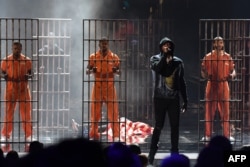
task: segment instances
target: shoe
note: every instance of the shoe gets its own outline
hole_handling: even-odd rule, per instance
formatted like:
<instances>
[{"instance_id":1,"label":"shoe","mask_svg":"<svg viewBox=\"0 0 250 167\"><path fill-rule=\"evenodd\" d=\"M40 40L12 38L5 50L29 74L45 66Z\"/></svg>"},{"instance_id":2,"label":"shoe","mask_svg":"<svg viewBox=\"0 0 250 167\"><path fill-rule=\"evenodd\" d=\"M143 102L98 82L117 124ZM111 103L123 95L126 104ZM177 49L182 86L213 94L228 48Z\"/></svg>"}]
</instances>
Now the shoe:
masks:
<instances>
[{"instance_id":1,"label":"shoe","mask_svg":"<svg viewBox=\"0 0 250 167\"><path fill-rule=\"evenodd\" d=\"M90 141L99 141L99 139L93 138L89 138Z\"/></svg>"},{"instance_id":2,"label":"shoe","mask_svg":"<svg viewBox=\"0 0 250 167\"><path fill-rule=\"evenodd\" d=\"M120 142L119 137L115 137L114 140L114 142L119 142L119 140Z\"/></svg>"},{"instance_id":3,"label":"shoe","mask_svg":"<svg viewBox=\"0 0 250 167\"><path fill-rule=\"evenodd\" d=\"M27 142L31 142L32 141L32 137L30 136L28 137L27 137L25 141Z\"/></svg>"},{"instance_id":4,"label":"shoe","mask_svg":"<svg viewBox=\"0 0 250 167\"><path fill-rule=\"evenodd\" d=\"M95 134L90 134L89 136L89 140L100 140L100 134L98 133L93 133Z\"/></svg>"},{"instance_id":5,"label":"shoe","mask_svg":"<svg viewBox=\"0 0 250 167\"><path fill-rule=\"evenodd\" d=\"M201 141L204 142L209 142L210 141L210 137L206 136L204 137L202 137Z\"/></svg>"},{"instance_id":6,"label":"shoe","mask_svg":"<svg viewBox=\"0 0 250 167\"><path fill-rule=\"evenodd\" d=\"M10 138L7 138L4 136L1 137L1 142L10 142Z\"/></svg>"},{"instance_id":7,"label":"shoe","mask_svg":"<svg viewBox=\"0 0 250 167\"><path fill-rule=\"evenodd\" d=\"M235 142L235 138L231 136L229 138L230 143L233 145Z\"/></svg>"},{"instance_id":8,"label":"shoe","mask_svg":"<svg viewBox=\"0 0 250 167\"><path fill-rule=\"evenodd\" d=\"M235 138L231 136L229 138L230 141L234 142L235 140Z\"/></svg>"},{"instance_id":9,"label":"shoe","mask_svg":"<svg viewBox=\"0 0 250 167\"><path fill-rule=\"evenodd\" d=\"M11 149L11 144L8 144L4 143L6 144L1 144L1 148L4 153L8 153Z\"/></svg>"}]
</instances>

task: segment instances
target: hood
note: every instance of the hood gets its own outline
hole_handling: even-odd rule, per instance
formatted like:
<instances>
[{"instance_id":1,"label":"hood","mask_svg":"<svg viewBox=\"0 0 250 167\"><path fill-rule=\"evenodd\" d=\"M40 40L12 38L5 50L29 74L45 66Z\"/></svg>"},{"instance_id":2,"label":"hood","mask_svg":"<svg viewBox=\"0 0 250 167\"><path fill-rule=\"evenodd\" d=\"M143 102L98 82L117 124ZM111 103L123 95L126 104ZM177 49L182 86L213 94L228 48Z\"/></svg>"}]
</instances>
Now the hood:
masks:
<instances>
[{"instance_id":1,"label":"hood","mask_svg":"<svg viewBox=\"0 0 250 167\"><path fill-rule=\"evenodd\" d=\"M163 45L168 42L171 43L172 46L170 47L172 51L172 55L174 53L175 45L173 41L169 38L167 37L165 37L161 39L159 46L161 52L163 51L161 49L162 45Z\"/></svg>"}]
</instances>

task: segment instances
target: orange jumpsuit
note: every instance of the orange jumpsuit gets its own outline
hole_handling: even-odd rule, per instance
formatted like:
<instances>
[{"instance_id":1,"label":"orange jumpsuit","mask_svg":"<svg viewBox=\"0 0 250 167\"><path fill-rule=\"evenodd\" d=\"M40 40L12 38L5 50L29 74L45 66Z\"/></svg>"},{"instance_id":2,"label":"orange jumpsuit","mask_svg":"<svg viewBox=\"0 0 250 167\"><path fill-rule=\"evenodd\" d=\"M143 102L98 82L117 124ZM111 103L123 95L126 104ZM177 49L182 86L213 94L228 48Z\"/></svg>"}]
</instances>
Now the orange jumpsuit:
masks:
<instances>
[{"instance_id":1,"label":"orange jumpsuit","mask_svg":"<svg viewBox=\"0 0 250 167\"><path fill-rule=\"evenodd\" d=\"M4 125L2 131L2 135L6 137L6 138L10 138L11 133L13 128L13 123L14 111L16 107L16 102L19 102L20 112L21 117L22 121L22 127L25 133L26 138L32 135L31 112L31 97L27 79L25 75L32 69L32 63L30 59L22 54L21 55L18 61L13 59L13 55L11 54L6 58L2 60L1 65L1 70L7 74L8 78L6 84L6 88L5 97L4 97L6 101L5 106L6 104L5 113L5 120Z\"/></svg>"},{"instance_id":2,"label":"orange jumpsuit","mask_svg":"<svg viewBox=\"0 0 250 167\"><path fill-rule=\"evenodd\" d=\"M119 69L120 61L119 57L115 54L110 51L108 53L105 57L99 51L94 54L90 55L89 66L90 67L97 67L97 69L96 73L94 73L95 80L92 91L91 100L91 119L90 138L99 138L98 127L98 122L99 122L101 118L101 113L102 105L104 102L107 106L107 112L108 120L110 121L113 132L113 137L119 137L119 122L118 124L119 117L118 108L118 104L115 86L114 83L114 74L112 68L115 67Z\"/></svg>"},{"instance_id":3,"label":"orange jumpsuit","mask_svg":"<svg viewBox=\"0 0 250 167\"><path fill-rule=\"evenodd\" d=\"M229 112L229 106L230 92L229 88L228 81L227 81L230 75L230 74L234 69L234 63L231 57L228 53L224 52L220 55L216 56L218 55L213 50L211 55L211 53L210 53L205 56L202 62L202 70L206 72L208 77L208 80L205 92L205 102L206 100L205 107L205 134L207 137L211 137L212 129L212 122L215 115L216 109L218 109L220 116L220 117L222 121L223 133L225 137L229 137L230 135Z\"/></svg>"}]
</instances>

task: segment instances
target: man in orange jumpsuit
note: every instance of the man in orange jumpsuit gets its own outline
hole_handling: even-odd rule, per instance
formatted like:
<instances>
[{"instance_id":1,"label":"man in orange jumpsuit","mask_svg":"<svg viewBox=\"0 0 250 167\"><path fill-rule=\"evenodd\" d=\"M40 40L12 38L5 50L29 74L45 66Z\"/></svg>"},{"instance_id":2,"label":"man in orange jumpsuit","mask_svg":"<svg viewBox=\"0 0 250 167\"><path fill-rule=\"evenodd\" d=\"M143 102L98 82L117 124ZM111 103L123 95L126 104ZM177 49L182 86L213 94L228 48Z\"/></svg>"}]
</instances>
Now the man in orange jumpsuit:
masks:
<instances>
[{"instance_id":1,"label":"man in orange jumpsuit","mask_svg":"<svg viewBox=\"0 0 250 167\"><path fill-rule=\"evenodd\" d=\"M29 142L31 139L32 132L31 113L31 97L28 83L28 79L32 77L32 61L27 57L21 53L22 49L22 44L18 42L14 42L12 46L12 53L2 60L1 65L1 70L2 74L1 75L6 81L6 85L5 98L6 102L4 125L3 125L1 141L9 141L10 139L13 128L13 123L14 111L16 108L16 102L19 102L19 108L22 121L22 127L24 131L25 135L25 140Z\"/></svg>"},{"instance_id":2,"label":"man in orange jumpsuit","mask_svg":"<svg viewBox=\"0 0 250 167\"><path fill-rule=\"evenodd\" d=\"M100 140L100 135L98 132L98 123L101 118L101 114L102 104L105 103L107 107L107 113L109 122L110 121L113 133L113 141L119 141L119 119L118 104L115 86L114 82L114 78L115 74L120 75L120 60L118 56L109 50L109 42L107 38L103 37L99 42L99 51L96 52L90 55L89 62L86 73L88 75L93 74L95 79L92 91L91 100L91 126L89 136L90 134L90 139Z\"/></svg>"},{"instance_id":3,"label":"man in orange jumpsuit","mask_svg":"<svg viewBox=\"0 0 250 167\"><path fill-rule=\"evenodd\" d=\"M214 38L213 43L213 50L204 57L201 66L201 73L202 77L208 79L205 92L205 137L202 138L203 141L209 141L211 137L213 126L212 122L215 115L216 108L219 112L222 123L223 131L223 135L231 140L235 140L231 135L230 137L229 108L230 92L229 90L228 79L236 77L236 73L234 67L234 62L229 54L224 51L224 42L222 37L219 36Z\"/></svg>"}]
</instances>

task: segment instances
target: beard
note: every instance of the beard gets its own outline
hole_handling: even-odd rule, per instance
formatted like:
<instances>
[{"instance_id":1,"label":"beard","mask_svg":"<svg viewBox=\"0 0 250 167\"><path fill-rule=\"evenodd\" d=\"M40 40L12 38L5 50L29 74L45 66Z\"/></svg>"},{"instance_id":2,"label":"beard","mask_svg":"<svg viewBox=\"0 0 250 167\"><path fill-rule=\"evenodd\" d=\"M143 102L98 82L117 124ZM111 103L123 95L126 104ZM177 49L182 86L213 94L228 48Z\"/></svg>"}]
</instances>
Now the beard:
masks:
<instances>
[{"instance_id":1,"label":"beard","mask_svg":"<svg viewBox=\"0 0 250 167\"><path fill-rule=\"evenodd\" d=\"M17 59L18 58L20 57L20 53L16 53L12 55L14 56L13 57Z\"/></svg>"}]
</instances>

